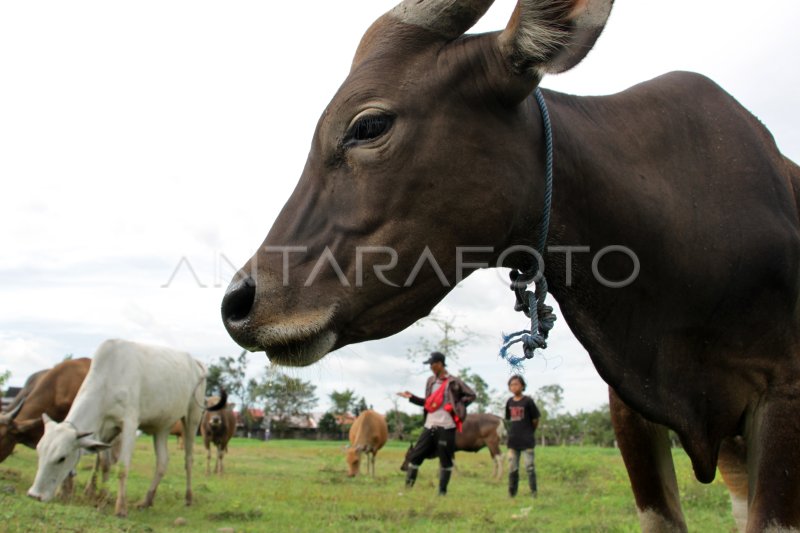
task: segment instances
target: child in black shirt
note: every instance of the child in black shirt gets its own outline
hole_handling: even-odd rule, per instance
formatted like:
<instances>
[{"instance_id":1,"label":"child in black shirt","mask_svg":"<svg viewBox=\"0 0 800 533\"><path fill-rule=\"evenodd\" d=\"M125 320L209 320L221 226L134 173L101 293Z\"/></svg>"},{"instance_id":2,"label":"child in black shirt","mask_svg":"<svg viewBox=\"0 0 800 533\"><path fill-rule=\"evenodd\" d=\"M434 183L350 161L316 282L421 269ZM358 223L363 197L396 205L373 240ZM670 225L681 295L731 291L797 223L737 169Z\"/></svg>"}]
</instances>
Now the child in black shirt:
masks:
<instances>
[{"instance_id":1,"label":"child in black shirt","mask_svg":"<svg viewBox=\"0 0 800 533\"><path fill-rule=\"evenodd\" d=\"M517 493L519 480L519 472L520 454L525 457L525 466L528 477L529 486L533 496L537 497L537 484L534 460L535 432L539 422L540 413L533 399L523 394L527 386L522 376L514 375L508 380L509 391L514 395L506 402L505 417L510 423L508 434L509 482L508 488L510 496L514 497Z\"/></svg>"}]
</instances>

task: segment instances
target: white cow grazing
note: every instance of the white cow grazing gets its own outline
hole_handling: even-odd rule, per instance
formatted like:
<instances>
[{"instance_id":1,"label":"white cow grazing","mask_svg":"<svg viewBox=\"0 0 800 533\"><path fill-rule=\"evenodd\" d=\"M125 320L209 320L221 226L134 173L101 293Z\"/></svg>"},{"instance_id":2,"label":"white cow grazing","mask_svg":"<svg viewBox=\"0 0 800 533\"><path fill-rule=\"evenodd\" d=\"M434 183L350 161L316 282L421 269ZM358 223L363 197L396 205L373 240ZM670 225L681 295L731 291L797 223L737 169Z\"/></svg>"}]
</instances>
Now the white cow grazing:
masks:
<instances>
[{"instance_id":1,"label":"white cow grazing","mask_svg":"<svg viewBox=\"0 0 800 533\"><path fill-rule=\"evenodd\" d=\"M95 452L109 447L109 443L117 436L121 439L119 486L115 513L122 517L127 516L126 483L138 428L153 436L157 461L154 478L145 498L139 506L146 507L152 505L157 487L166 470L168 459L167 441L172 426L178 418L183 421L185 446L186 506L192 503L191 474L194 437L203 414L206 379L206 368L187 353L161 347L149 346L121 340L109 340L100 345L94 357L89 371L64 421L58 424L46 418L45 433L37 447L39 458L37 474L28 495L41 501L53 499L57 487L76 465L81 449ZM216 410L224 407L227 395L223 392L220 403L209 409Z\"/></svg>"}]
</instances>

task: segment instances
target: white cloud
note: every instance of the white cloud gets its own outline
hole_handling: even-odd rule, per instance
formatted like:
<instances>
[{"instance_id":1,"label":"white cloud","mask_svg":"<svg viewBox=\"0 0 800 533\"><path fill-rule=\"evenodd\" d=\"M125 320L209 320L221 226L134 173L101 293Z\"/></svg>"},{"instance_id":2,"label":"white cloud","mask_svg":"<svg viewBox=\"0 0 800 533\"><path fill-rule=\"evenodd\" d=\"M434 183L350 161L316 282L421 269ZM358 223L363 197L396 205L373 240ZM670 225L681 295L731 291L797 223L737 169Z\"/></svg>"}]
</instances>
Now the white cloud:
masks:
<instances>
[{"instance_id":1,"label":"white cloud","mask_svg":"<svg viewBox=\"0 0 800 533\"><path fill-rule=\"evenodd\" d=\"M168 344L191 351L203 360L239 353L218 319L223 281L233 273L220 254L238 266L259 246L301 173L317 119L349 69L352 53L369 23L395 3L382 0L350 0L346 2L240 2L234 5L181 1L164 3L151 0L124 5L97 1L0 3L0 180L0 367L10 367L19 383L31 372L58 362L67 352L87 356L104 338L117 336ZM800 18L800 4L787 0L764 0L757 9L770 17L754 16L752 3L736 0L724 4L683 0L662 3L618 0L607 30L590 56L572 72L545 80L544 86L580 95L613 92L672 69L691 69L711 75L766 123L787 155L800 161L800 71L795 67L800 38L793 24ZM387 394L406 388L420 392L425 379L404 356L423 329L413 328L392 338L347 348L310 368L290 371L317 384L322 397L335 389L354 388L382 409L389 406ZM492 272L468 278L440 307L482 336L459 358L501 390L509 372L497 355L499 332L524 325L523 317L512 312L512 295ZM564 386L569 409L589 408L605 401L605 388L581 348L560 319L546 354L526 366L532 387L557 382ZM482 32L502 28L514 6L513 0L499 0L476 29ZM168 289L161 288L184 256L193 266L205 289L183 268ZM264 356L251 356L253 375L264 366Z\"/></svg>"}]
</instances>

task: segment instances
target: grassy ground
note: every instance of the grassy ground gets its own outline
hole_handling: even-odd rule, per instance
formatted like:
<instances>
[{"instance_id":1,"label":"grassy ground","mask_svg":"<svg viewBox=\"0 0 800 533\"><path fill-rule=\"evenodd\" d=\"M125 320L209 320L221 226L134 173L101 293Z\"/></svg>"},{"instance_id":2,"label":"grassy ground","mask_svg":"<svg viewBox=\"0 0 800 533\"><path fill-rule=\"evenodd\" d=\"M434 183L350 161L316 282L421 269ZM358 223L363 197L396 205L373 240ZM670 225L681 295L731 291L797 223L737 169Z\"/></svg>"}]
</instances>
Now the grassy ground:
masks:
<instances>
[{"instance_id":1,"label":"grassy ground","mask_svg":"<svg viewBox=\"0 0 800 533\"><path fill-rule=\"evenodd\" d=\"M409 493L403 489L403 475L398 468L408 444L391 442L377 456L377 478L346 478L342 443L294 441L263 442L239 439L231 441L225 476L205 476L205 452L195 456L194 506L187 508L183 505L184 484L182 451L170 440L170 465L151 510L139 511L132 505L144 495L155 466L150 438L142 437L138 441L128 488L131 512L126 520L113 517L113 498L99 504L87 501L81 492L88 475L92 458L84 458L79 469L78 486L72 500L41 504L24 496L35 475L36 456L34 451L21 447L0 466L0 532L107 532L218 531L255 532L265 531L408 532L535 531L548 532L638 532L638 522L625 471L618 450L594 448L536 448L540 491L538 499L528 498L524 491L514 500L506 496L505 480L491 481L491 462L486 449L479 454L457 453L457 468L447 498L436 497L437 467L434 460L424 463L416 488ZM704 486L694 480L688 458L680 450L675 453L685 512L690 531L729 532L734 530L726 490L720 481ZM112 496L116 494L116 477L109 483ZM177 518L185 519L185 525L174 525Z\"/></svg>"}]
</instances>

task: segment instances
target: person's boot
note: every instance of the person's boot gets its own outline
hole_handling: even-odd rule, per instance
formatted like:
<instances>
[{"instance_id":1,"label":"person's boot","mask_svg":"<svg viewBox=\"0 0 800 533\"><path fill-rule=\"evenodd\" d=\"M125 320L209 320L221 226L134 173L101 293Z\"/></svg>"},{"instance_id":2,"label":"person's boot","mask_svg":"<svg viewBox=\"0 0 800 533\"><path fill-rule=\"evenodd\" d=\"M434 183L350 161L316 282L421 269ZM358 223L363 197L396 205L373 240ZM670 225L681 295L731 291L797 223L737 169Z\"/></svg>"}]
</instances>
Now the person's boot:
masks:
<instances>
[{"instance_id":1,"label":"person's boot","mask_svg":"<svg viewBox=\"0 0 800 533\"><path fill-rule=\"evenodd\" d=\"M518 489L519 479L519 472L520 471L517 470L509 472L508 489L509 494L511 497L515 497L517 493Z\"/></svg>"},{"instance_id":2,"label":"person's boot","mask_svg":"<svg viewBox=\"0 0 800 533\"><path fill-rule=\"evenodd\" d=\"M420 467L410 464L408 467L406 474L406 478L405 483L406 487L410 489L414 486L417 476Z\"/></svg>"},{"instance_id":3,"label":"person's boot","mask_svg":"<svg viewBox=\"0 0 800 533\"><path fill-rule=\"evenodd\" d=\"M439 492L437 493L441 496L446 495L449 482L451 477L452 469L440 469Z\"/></svg>"},{"instance_id":4,"label":"person's boot","mask_svg":"<svg viewBox=\"0 0 800 533\"><path fill-rule=\"evenodd\" d=\"M528 470L528 482L532 497L536 498L538 495L537 483L537 479L535 469Z\"/></svg>"}]
</instances>

